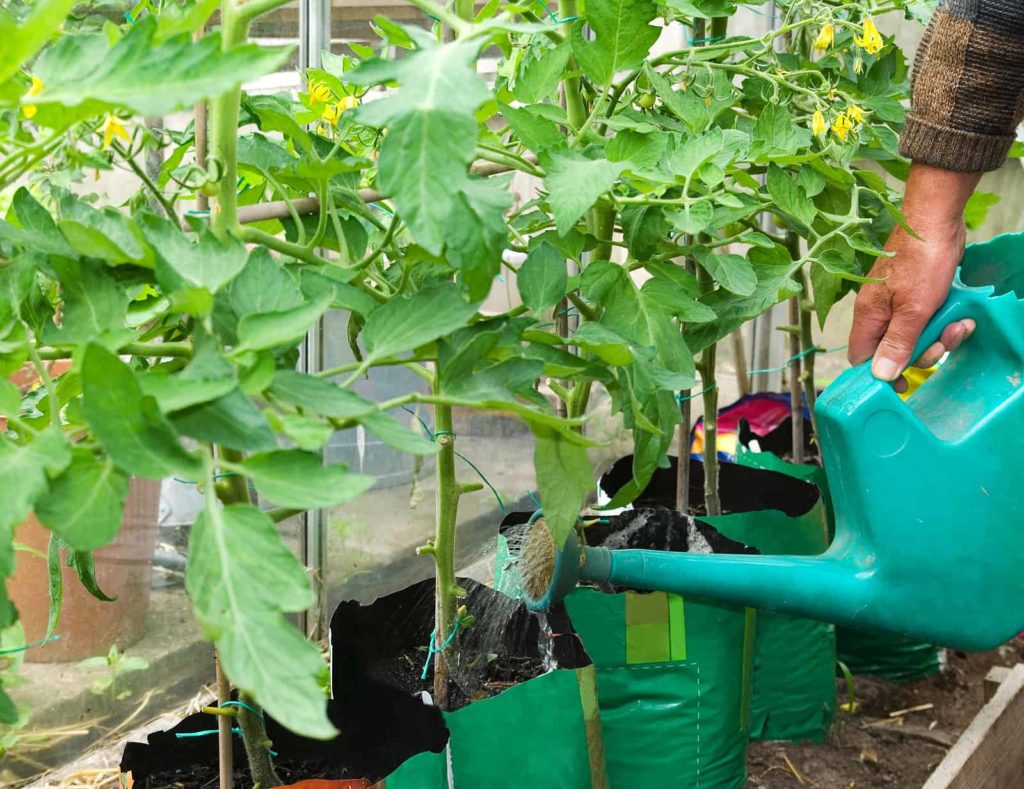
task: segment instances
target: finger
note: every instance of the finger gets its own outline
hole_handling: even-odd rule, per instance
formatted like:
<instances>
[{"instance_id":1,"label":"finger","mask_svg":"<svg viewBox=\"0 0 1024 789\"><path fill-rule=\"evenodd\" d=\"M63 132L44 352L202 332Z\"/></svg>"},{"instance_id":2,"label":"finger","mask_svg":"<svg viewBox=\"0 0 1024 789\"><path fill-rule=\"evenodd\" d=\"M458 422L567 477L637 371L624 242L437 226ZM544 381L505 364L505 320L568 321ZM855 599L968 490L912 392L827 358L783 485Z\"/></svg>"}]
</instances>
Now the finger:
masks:
<instances>
[{"instance_id":1,"label":"finger","mask_svg":"<svg viewBox=\"0 0 1024 789\"><path fill-rule=\"evenodd\" d=\"M902 376L895 382L894 387L895 391L900 394L905 393L909 387L909 383L905 377Z\"/></svg>"},{"instance_id":2,"label":"finger","mask_svg":"<svg viewBox=\"0 0 1024 789\"><path fill-rule=\"evenodd\" d=\"M854 316L848 343L848 359L851 364L860 364L872 358L888 326L892 315L888 300L877 299L869 300L858 298L854 306Z\"/></svg>"},{"instance_id":3,"label":"finger","mask_svg":"<svg viewBox=\"0 0 1024 789\"><path fill-rule=\"evenodd\" d=\"M915 367L926 369L932 367L946 353L947 349L945 345L941 342L935 342L913 363Z\"/></svg>"},{"instance_id":4,"label":"finger","mask_svg":"<svg viewBox=\"0 0 1024 789\"><path fill-rule=\"evenodd\" d=\"M879 343L872 362L872 372L877 379L887 381L895 381L910 362L915 343L920 336L928 320L930 315L914 306L895 311L883 337Z\"/></svg>"},{"instance_id":5,"label":"finger","mask_svg":"<svg viewBox=\"0 0 1024 789\"><path fill-rule=\"evenodd\" d=\"M949 351L953 351L969 338L976 328L976 324L974 320L970 319L965 319L953 323L946 327L943 331L940 341Z\"/></svg>"}]
</instances>

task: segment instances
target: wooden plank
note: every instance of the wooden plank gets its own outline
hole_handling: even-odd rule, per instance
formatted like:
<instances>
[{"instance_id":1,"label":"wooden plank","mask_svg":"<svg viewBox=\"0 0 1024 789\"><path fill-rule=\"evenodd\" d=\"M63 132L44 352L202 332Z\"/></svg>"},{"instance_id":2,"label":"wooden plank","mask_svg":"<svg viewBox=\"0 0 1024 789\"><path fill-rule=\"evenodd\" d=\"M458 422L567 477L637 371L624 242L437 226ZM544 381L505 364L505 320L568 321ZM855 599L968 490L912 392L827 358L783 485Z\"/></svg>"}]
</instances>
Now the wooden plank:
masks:
<instances>
[{"instance_id":1,"label":"wooden plank","mask_svg":"<svg viewBox=\"0 0 1024 789\"><path fill-rule=\"evenodd\" d=\"M1000 686L1010 675L1012 668L1003 666L993 666L990 669L983 682L983 687L984 699L986 703L993 697L998 690Z\"/></svg>"},{"instance_id":2,"label":"wooden plank","mask_svg":"<svg viewBox=\"0 0 1024 789\"><path fill-rule=\"evenodd\" d=\"M1024 786L1024 664L1016 664L993 697L981 710L922 789L1008 789Z\"/></svg>"}]
</instances>

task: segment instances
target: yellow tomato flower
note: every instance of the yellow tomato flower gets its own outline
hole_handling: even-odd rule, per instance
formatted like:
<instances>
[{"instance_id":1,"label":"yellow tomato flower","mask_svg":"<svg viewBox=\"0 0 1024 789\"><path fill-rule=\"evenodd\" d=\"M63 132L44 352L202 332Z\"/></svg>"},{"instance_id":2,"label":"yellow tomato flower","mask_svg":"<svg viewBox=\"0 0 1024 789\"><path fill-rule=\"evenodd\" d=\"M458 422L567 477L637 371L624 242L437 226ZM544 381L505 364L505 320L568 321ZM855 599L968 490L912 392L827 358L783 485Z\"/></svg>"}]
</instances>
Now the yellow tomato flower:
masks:
<instances>
[{"instance_id":1,"label":"yellow tomato flower","mask_svg":"<svg viewBox=\"0 0 1024 789\"><path fill-rule=\"evenodd\" d=\"M827 130L827 126L823 112L819 109L814 112L811 122L811 127L812 133L816 136L823 136Z\"/></svg>"},{"instance_id":2,"label":"yellow tomato flower","mask_svg":"<svg viewBox=\"0 0 1024 789\"><path fill-rule=\"evenodd\" d=\"M837 94L835 89L831 88L827 94L827 98L829 102L833 102L837 100Z\"/></svg>"},{"instance_id":3,"label":"yellow tomato flower","mask_svg":"<svg viewBox=\"0 0 1024 789\"><path fill-rule=\"evenodd\" d=\"M848 117L853 123L859 124L863 122L863 111L855 105L850 105L846 111Z\"/></svg>"},{"instance_id":4,"label":"yellow tomato flower","mask_svg":"<svg viewBox=\"0 0 1024 789\"><path fill-rule=\"evenodd\" d=\"M317 80L310 80L307 85L307 92L312 103L324 103L330 100L332 96L331 91L327 85L321 81Z\"/></svg>"},{"instance_id":5,"label":"yellow tomato flower","mask_svg":"<svg viewBox=\"0 0 1024 789\"><path fill-rule=\"evenodd\" d=\"M835 36L835 27L830 23L826 23L822 28L817 37L814 43L814 48L820 51L824 51L833 45Z\"/></svg>"},{"instance_id":6,"label":"yellow tomato flower","mask_svg":"<svg viewBox=\"0 0 1024 789\"><path fill-rule=\"evenodd\" d=\"M122 122L117 117L108 114L102 126L103 136L103 150L108 150L111 146L115 137L129 142L131 138Z\"/></svg>"},{"instance_id":7,"label":"yellow tomato flower","mask_svg":"<svg viewBox=\"0 0 1024 789\"><path fill-rule=\"evenodd\" d=\"M44 89L44 83L37 77L33 76L31 79L31 84L29 89L26 94L27 97L38 95ZM26 118L30 119L34 117L38 110L37 105L31 104L26 104L23 108L23 113Z\"/></svg>"},{"instance_id":8,"label":"yellow tomato flower","mask_svg":"<svg viewBox=\"0 0 1024 789\"><path fill-rule=\"evenodd\" d=\"M840 112L832 124L833 131L841 141L846 141L849 134L854 128L854 124L845 112Z\"/></svg>"},{"instance_id":9,"label":"yellow tomato flower","mask_svg":"<svg viewBox=\"0 0 1024 789\"><path fill-rule=\"evenodd\" d=\"M353 96L343 96L341 99L333 104L326 105L321 115L321 120L330 125L336 126L343 112L353 108L358 105L358 100Z\"/></svg>"},{"instance_id":10,"label":"yellow tomato flower","mask_svg":"<svg viewBox=\"0 0 1024 789\"><path fill-rule=\"evenodd\" d=\"M864 61L858 54L854 60L853 69L855 74L858 75L862 74L864 69Z\"/></svg>"},{"instance_id":11,"label":"yellow tomato flower","mask_svg":"<svg viewBox=\"0 0 1024 789\"><path fill-rule=\"evenodd\" d=\"M869 54L874 55L881 51L884 45L884 41L875 24L872 19L866 18L863 24L864 35L861 37L855 37L854 42Z\"/></svg>"}]
</instances>

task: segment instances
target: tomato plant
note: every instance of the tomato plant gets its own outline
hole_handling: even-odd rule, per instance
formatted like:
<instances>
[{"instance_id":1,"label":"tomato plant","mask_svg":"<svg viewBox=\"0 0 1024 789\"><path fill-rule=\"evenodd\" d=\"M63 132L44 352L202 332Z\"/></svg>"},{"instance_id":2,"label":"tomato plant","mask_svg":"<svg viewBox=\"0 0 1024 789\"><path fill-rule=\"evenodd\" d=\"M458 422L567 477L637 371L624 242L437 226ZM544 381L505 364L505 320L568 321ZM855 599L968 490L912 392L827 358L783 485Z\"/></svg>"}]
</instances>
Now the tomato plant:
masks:
<instances>
[{"instance_id":1,"label":"tomato plant","mask_svg":"<svg viewBox=\"0 0 1024 789\"><path fill-rule=\"evenodd\" d=\"M288 727L310 736L333 735L322 701L320 653L285 618L314 603L308 575L275 530L275 521L304 510L341 505L366 491L374 480L322 462L318 453L333 432L361 426L393 448L437 458L436 536L422 551L437 562L438 645L463 623L454 572L454 532L460 498L478 486L456 480L452 408L494 408L519 417L533 430L539 496L554 533L567 535L592 484L585 424L592 394L603 388L635 439L634 479L611 504L635 497L664 458L682 417L678 397L700 383L706 413L716 413L716 342L782 300L801 294L820 319L862 277L901 213L880 168L899 178L906 170L896 148L907 84L905 55L874 26L883 13L910 10L902 0L782 2L769 32L755 37L729 34L729 20L740 9L762 6L717 0L563 0L547 11L538 3L411 1L437 23L431 31L377 19L378 45L324 56L298 95L247 95L239 84L283 67L290 49L250 43L249 25L285 0L154 2L124 23L66 22L73 0L39 0L0 13L0 182L10 202L0 233L0 373L35 366L46 396L27 404L11 384L0 386L7 431L0 440L0 481L9 493L0 520L0 578L13 571L12 529L33 511L52 532L51 562L67 557L89 583L89 553L116 536L130 476L183 478L201 486L206 506L192 530L186 583L197 617L234 684ZM345 311L355 362L314 375L296 371L299 343L330 309ZM122 207L100 207L71 186L74 175L118 164L137 173L141 191ZM403 365L430 384L379 403L349 388L368 370ZM515 277L522 303L495 315L480 307L500 273ZM190 108L208 101L208 120L174 132L147 126L145 119ZM434 409L433 442L389 413L411 403ZM689 45L653 55L661 22L686 25ZM509 172L533 175L542 185L531 200L513 207ZM442 706L457 640L437 654L435 693ZM241 714L250 756L268 761L255 717ZM485 81L476 63L484 52L500 54L497 78ZM140 161L154 147L169 153L157 178ZM52 380L44 362L71 359L70 371ZM0 596L0 628L15 622L15 610ZM709 425L709 502L714 494L714 440ZM250 485L277 509L261 510L250 498ZM0 690L0 720L17 716ZM191 207L208 197L209 215Z\"/></svg>"}]
</instances>

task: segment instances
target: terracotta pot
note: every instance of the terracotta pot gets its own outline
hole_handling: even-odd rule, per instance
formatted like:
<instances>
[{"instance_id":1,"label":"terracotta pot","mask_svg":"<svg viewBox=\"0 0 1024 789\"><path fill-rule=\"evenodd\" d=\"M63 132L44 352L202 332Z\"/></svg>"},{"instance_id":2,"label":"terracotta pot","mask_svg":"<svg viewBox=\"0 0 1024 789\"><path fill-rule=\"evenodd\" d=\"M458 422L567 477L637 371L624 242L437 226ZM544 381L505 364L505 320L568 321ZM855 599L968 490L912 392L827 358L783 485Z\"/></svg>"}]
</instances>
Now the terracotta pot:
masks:
<instances>
[{"instance_id":1,"label":"terracotta pot","mask_svg":"<svg viewBox=\"0 0 1024 789\"><path fill-rule=\"evenodd\" d=\"M64 596L61 619L57 630L61 638L42 647L29 650L25 659L34 662L71 662L98 655L105 655L113 643L123 650L143 637L150 594L152 559L156 541L160 488L159 481L134 479L126 500L122 528L115 541L94 552L97 582L105 593L118 599L109 604L95 599L84 588L71 568L63 567ZM47 566L44 560L25 551L17 551L14 575L8 584L8 590L23 622L28 643L38 640L45 636L49 607ZM31 517L15 531L15 540L46 554L50 532Z\"/></svg>"}]
</instances>

